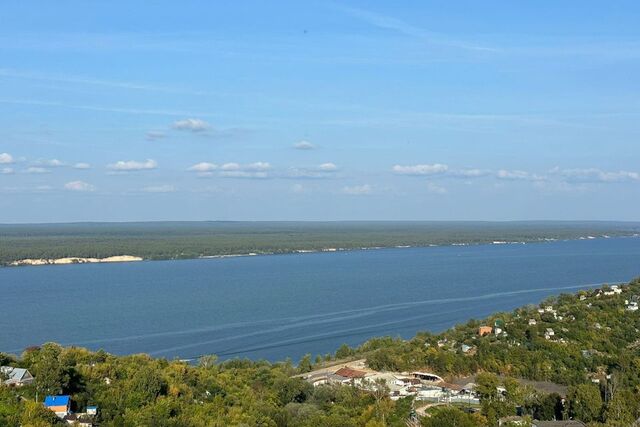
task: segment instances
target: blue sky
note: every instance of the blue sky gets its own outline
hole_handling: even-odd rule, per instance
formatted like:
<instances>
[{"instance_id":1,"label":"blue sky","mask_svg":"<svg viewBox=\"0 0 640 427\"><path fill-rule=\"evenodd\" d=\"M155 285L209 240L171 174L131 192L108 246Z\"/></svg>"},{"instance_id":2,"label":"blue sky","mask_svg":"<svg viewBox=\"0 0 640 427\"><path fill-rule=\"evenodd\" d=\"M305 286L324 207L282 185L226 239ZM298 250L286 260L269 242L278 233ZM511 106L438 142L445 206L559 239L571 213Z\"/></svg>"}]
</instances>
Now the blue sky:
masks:
<instances>
[{"instance_id":1,"label":"blue sky","mask_svg":"<svg viewBox=\"0 0 640 427\"><path fill-rule=\"evenodd\" d=\"M640 5L636 2L565 1L351 2L244 1L240 2L22 1L2 4L0 14L0 222L48 222L98 220L220 220L461 219L474 220L557 219L599 219L640 220L640 25Z\"/></svg>"}]
</instances>

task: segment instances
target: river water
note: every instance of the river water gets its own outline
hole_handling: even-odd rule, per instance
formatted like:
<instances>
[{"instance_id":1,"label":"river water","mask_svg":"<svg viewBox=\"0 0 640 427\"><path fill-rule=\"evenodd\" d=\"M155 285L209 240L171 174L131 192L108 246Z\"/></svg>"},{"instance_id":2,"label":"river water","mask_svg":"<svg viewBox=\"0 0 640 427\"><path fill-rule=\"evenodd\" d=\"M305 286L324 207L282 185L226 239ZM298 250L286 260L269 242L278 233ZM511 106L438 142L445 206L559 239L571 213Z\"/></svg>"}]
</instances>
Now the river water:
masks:
<instances>
[{"instance_id":1,"label":"river water","mask_svg":"<svg viewBox=\"0 0 640 427\"><path fill-rule=\"evenodd\" d=\"M627 281L640 274L640 238L603 238L544 243L411 248L171 261L0 268L0 351L18 353L25 347L51 341L121 354L144 352L155 356L189 358L214 352L222 358L243 357L279 360L290 357L295 361L306 353L321 354L334 351L343 343L357 345L371 337L383 335L411 337L421 330L440 331L460 322L540 301L547 296L591 287L597 284Z\"/></svg>"}]
</instances>

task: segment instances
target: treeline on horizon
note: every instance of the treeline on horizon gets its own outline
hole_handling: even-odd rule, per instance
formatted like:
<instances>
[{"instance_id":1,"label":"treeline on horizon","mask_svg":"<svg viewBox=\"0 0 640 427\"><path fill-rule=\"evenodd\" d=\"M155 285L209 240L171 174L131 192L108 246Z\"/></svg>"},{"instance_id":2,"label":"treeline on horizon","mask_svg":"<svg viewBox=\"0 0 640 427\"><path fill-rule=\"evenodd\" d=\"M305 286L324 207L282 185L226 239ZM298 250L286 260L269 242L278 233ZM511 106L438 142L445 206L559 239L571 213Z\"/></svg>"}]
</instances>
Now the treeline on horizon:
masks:
<instances>
[{"instance_id":1,"label":"treeline on horizon","mask_svg":"<svg viewBox=\"0 0 640 427\"><path fill-rule=\"evenodd\" d=\"M307 355L295 366L290 360L276 363L236 359L219 362L215 356L203 356L195 366L178 360L155 359L145 355L118 356L50 343L28 349L19 357L0 353L0 364L27 368L36 378L35 383L18 388L0 387L0 426L43 426L63 424L40 404L44 395L71 394L76 412L83 412L87 405L98 405L97 423L102 426L204 427L208 426L327 427L405 427L412 416L412 407L421 404L408 397L393 401L386 386L380 383L370 384L369 390L347 385L325 385L314 387L298 375L337 360L365 358L368 366L378 370L402 371L427 370L448 379L475 374L476 390L480 397L479 413L465 412L466 405L451 405L426 409L429 416L420 418L420 425L427 427L497 427L500 420L522 411L525 417L522 423L502 423L506 426L531 427L531 419L546 420L580 419L590 426L630 427L640 414L640 311L625 310L626 301L640 299L640 280L636 279L615 293L607 287L549 298L539 305L522 307L511 312L495 314L483 320L470 320L440 334L420 333L410 340L389 337L375 338L354 349L343 344L334 355L316 356ZM566 385L566 393L537 388L519 379L546 381ZM478 326L497 323L509 334L478 335ZM544 337L546 328L554 328L556 335L552 340ZM472 346L473 352L462 352L461 344ZM554 311L542 310L538 310L552 305Z\"/></svg>"},{"instance_id":2,"label":"treeline on horizon","mask_svg":"<svg viewBox=\"0 0 640 427\"><path fill-rule=\"evenodd\" d=\"M254 253L287 253L299 250L319 250L331 248L354 249L368 247L420 246L468 243L472 244L499 241L535 242L544 239L572 239L588 236L617 236L634 234L640 232L640 223L615 222L388 222L365 221L361 222L170 222L34 224L0 224L0 266L19 259L81 257L101 258L119 255L139 256L145 259L185 259L209 256Z\"/></svg>"}]
</instances>

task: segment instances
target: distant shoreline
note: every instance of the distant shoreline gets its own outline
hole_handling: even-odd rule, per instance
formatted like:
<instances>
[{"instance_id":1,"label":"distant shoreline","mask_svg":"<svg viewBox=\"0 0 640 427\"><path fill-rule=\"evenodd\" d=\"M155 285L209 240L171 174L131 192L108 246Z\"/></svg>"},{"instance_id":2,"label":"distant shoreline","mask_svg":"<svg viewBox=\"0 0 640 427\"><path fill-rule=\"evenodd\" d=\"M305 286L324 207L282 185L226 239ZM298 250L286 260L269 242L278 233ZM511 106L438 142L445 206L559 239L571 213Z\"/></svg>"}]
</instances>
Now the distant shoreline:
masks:
<instances>
[{"instance_id":1,"label":"distant shoreline","mask_svg":"<svg viewBox=\"0 0 640 427\"><path fill-rule=\"evenodd\" d=\"M404 249L438 247L459 246L504 245L519 245L543 243L551 243L561 241L597 240L615 238L639 238L640 234L635 233L627 235L618 235L582 236L567 239L549 238L540 238L518 241L503 241L499 240L480 242L456 242L437 244L411 245L397 245L362 247L327 247L315 249L293 249L286 251L273 251L204 255L189 257L144 258L139 256L127 255L119 255L102 258L80 257L48 258L32 258L16 260L0 265L0 267L23 267L83 264L114 263L149 261L165 261L176 260L217 259L280 255L350 252L390 249Z\"/></svg>"},{"instance_id":2,"label":"distant shoreline","mask_svg":"<svg viewBox=\"0 0 640 427\"><path fill-rule=\"evenodd\" d=\"M127 255L120 255L116 256L112 256L103 258L70 257L51 259L53 258L34 258L17 260L10 262L7 266L13 267L24 266L60 265L82 264L95 263L115 263L130 262L143 261L142 257Z\"/></svg>"}]
</instances>

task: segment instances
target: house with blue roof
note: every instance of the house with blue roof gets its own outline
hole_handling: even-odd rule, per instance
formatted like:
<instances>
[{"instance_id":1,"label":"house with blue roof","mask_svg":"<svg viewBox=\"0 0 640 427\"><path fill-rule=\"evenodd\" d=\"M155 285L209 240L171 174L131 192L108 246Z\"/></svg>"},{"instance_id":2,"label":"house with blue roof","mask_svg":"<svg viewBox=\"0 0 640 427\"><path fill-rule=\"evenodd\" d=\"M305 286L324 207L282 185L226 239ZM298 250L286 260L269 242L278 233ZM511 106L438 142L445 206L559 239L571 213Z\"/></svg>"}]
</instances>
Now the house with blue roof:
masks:
<instances>
[{"instance_id":1,"label":"house with blue roof","mask_svg":"<svg viewBox=\"0 0 640 427\"><path fill-rule=\"evenodd\" d=\"M57 396L46 396L44 403L44 406L53 411L58 417L63 418L71 412L71 400L70 396L66 395L59 395Z\"/></svg>"}]
</instances>

